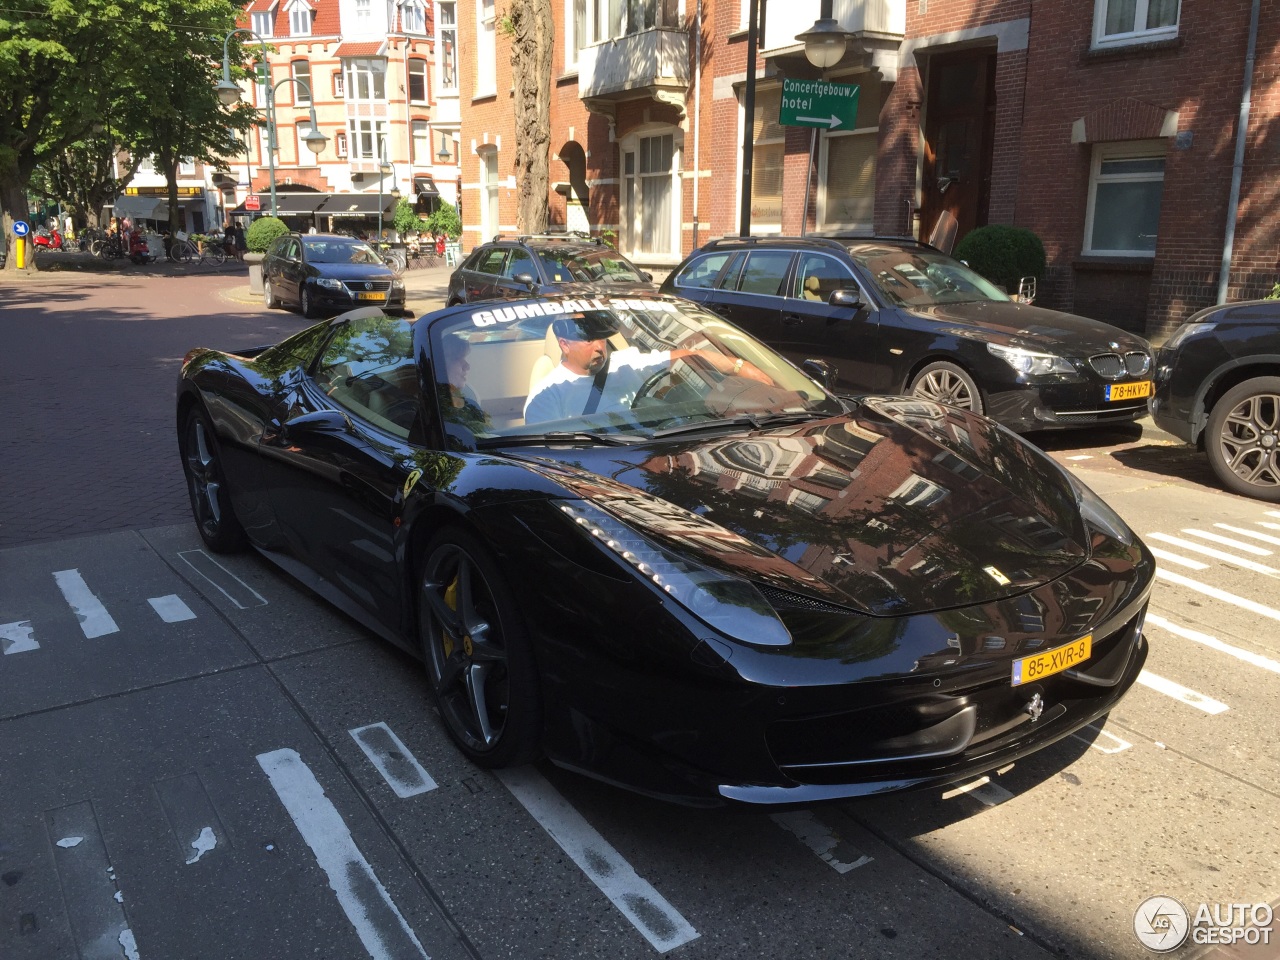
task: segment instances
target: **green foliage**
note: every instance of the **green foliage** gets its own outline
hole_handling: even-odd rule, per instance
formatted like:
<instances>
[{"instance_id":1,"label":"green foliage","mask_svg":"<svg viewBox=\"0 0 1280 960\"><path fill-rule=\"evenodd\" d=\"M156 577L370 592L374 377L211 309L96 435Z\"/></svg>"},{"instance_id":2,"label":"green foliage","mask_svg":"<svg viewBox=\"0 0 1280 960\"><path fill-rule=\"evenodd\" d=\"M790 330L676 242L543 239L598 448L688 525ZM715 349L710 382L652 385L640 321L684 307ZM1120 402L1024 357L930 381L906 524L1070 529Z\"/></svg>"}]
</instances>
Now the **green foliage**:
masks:
<instances>
[{"instance_id":1,"label":"green foliage","mask_svg":"<svg viewBox=\"0 0 1280 960\"><path fill-rule=\"evenodd\" d=\"M412 201L402 196L395 207L393 222L395 230L402 235L409 232L416 232L421 233L428 230L427 222L418 216Z\"/></svg>"},{"instance_id":2,"label":"green foliage","mask_svg":"<svg viewBox=\"0 0 1280 960\"><path fill-rule=\"evenodd\" d=\"M426 220L426 229L436 235L443 234L452 239L458 238L462 232L462 223L457 209L446 201L441 200L438 207Z\"/></svg>"},{"instance_id":3,"label":"green foliage","mask_svg":"<svg viewBox=\"0 0 1280 960\"><path fill-rule=\"evenodd\" d=\"M245 233L245 241L248 250L252 252L265 252L270 243L278 237L290 232L286 224L279 218L267 216L258 219L253 222Z\"/></svg>"},{"instance_id":4,"label":"green foliage","mask_svg":"<svg viewBox=\"0 0 1280 960\"><path fill-rule=\"evenodd\" d=\"M1276 300L1280 300L1280 282L1278 282L1274 285L1270 294L1263 299Z\"/></svg>"},{"instance_id":5,"label":"green foliage","mask_svg":"<svg viewBox=\"0 0 1280 960\"><path fill-rule=\"evenodd\" d=\"M1033 276L1038 280L1042 278L1046 267L1046 257L1043 245L1038 236L1028 229L1004 225L990 225L974 229L959 242L952 253L955 258L965 261L977 272L1011 292L1017 292L1020 277Z\"/></svg>"}]
</instances>

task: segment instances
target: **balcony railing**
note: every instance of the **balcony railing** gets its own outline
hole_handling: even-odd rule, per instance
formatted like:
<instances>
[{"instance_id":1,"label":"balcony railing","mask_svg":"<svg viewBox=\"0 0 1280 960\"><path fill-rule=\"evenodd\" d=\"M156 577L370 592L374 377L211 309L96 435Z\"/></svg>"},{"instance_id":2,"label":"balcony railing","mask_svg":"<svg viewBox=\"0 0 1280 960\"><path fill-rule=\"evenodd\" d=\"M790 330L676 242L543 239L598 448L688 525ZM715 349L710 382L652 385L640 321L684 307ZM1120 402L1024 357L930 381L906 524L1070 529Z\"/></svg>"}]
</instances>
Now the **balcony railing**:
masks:
<instances>
[{"instance_id":1,"label":"balcony railing","mask_svg":"<svg viewBox=\"0 0 1280 960\"><path fill-rule=\"evenodd\" d=\"M689 36L686 30L679 28L655 27L583 48L579 57L579 96L588 101L617 101L647 97L678 103L681 107L690 81L689 66Z\"/></svg>"}]
</instances>

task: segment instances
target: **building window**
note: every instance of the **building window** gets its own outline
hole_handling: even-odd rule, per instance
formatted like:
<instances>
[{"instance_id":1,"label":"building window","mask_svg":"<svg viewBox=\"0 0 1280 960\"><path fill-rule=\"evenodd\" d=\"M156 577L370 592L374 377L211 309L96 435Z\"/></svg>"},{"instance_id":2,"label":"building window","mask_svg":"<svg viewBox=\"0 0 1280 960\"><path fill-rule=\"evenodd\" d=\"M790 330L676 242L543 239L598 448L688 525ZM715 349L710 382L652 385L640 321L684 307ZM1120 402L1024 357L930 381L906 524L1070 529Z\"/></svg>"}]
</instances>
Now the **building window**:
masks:
<instances>
[{"instance_id":1,"label":"building window","mask_svg":"<svg viewBox=\"0 0 1280 960\"><path fill-rule=\"evenodd\" d=\"M457 35L455 2L441 0L437 5L437 49L440 71L440 91L457 92L457 60L456 41Z\"/></svg>"},{"instance_id":2,"label":"building window","mask_svg":"<svg viewBox=\"0 0 1280 960\"><path fill-rule=\"evenodd\" d=\"M194 158L184 158L179 161L177 175L184 177L191 177L196 175L196 164Z\"/></svg>"},{"instance_id":3,"label":"building window","mask_svg":"<svg viewBox=\"0 0 1280 960\"><path fill-rule=\"evenodd\" d=\"M499 191L497 153L495 148L490 147L479 151L481 183L480 211L481 215L480 232L482 238L487 239L499 233Z\"/></svg>"},{"instance_id":4,"label":"building window","mask_svg":"<svg viewBox=\"0 0 1280 960\"><path fill-rule=\"evenodd\" d=\"M1180 11L1180 0L1095 0L1094 33L1093 42L1095 47L1138 43L1177 37Z\"/></svg>"},{"instance_id":5,"label":"building window","mask_svg":"<svg viewBox=\"0 0 1280 960\"><path fill-rule=\"evenodd\" d=\"M421 3L411 2L404 5L401 9L402 30L405 32L421 34L426 32L425 10Z\"/></svg>"},{"instance_id":6,"label":"building window","mask_svg":"<svg viewBox=\"0 0 1280 960\"><path fill-rule=\"evenodd\" d=\"M386 60L381 58L358 58L345 61L344 68L346 76L345 81L346 97L352 100L381 102L385 100Z\"/></svg>"},{"instance_id":7,"label":"building window","mask_svg":"<svg viewBox=\"0 0 1280 960\"><path fill-rule=\"evenodd\" d=\"M357 32L364 32L370 29L372 24L372 0L355 0L355 5L356 27Z\"/></svg>"},{"instance_id":8,"label":"building window","mask_svg":"<svg viewBox=\"0 0 1280 960\"><path fill-rule=\"evenodd\" d=\"M308 61L302 60L291 62L292 77L297 82L293 84L294 104L298 106L310 106L312 102L312 94L310 65Z\"/></svg>"},{"instance_id":9,"label":"building window","mask_svg":"<svg viewBox=\"0 0 1280 960\"><path fill-rule=\"evenodd\" d=\"M425 60L414 59L409 61L408 68L408 91L410 103L427 103L427 64Z\"/></svg>"},{"instance_id":10,"label":"building window","mask_svg":"<svg viewBox=\"0 0 1280 960\"><path fill-rule=\"evenodd\" d=\"M565 28L566 32L565 45L565 61L566 69L571 69L577 66L580 52L582 48L587 42L587 0L566 0Z\"/></svg>"},{"instance_id":11,"label":"building window","mask_svg":"<svg viewBox=\"0 0 1280 960\"><path fill-rule=\"evenodd\" d=\"M1155 253L1164 181L1166 143L1162 140L1125 143L1108 143L1095 145L1091 165L1084 253L1098 255L1152 257Z\"/></svg>"},{"instance_id":12,"label":"building window","mask_svg":"<svg viewBox=\"0 0 1280 960\"><path fill-rule=\"evenodd\" d=\"M772 89L758 90L756 95L753 137L753 155L751 185L751 218L753 231L765 233L780 233L782 220L783 180L783 169L785 153L785 128L778 123L781 97L781 87Z\"/></svg>"},{"instance_id":13,"label":"building window","mask_svg":"<svg viewBox=\"0 0 1280 960\"><path fill-rule=\"evenodd\" d=\"M265 12L254 13L251 19L253 32L262 37L269 37L273 36L273 13L269 11Z\"/></svg>"},{"instance_id":14,"label":"building window","mask_svg":"<svg viewBox=\"0 0 1280 960\"><path fill-rule=\"evenodd\" d=\"M429 124L425 121L416 120L411 122L411 139L412 161L416 166L432 165L430 131Z\"/></svg>"},{"instance_id":15,"label":"building window","mask_svg":"<svg viewBox=\"0 0 1280 960\"><path fill-rule=\"evenodd\" d=\"M342 70L340 69L333 72L332 77L332 85L333 95L336 99L340 99L344 97L344 78Z\"/></svg>"},{"instance_id":16,"label":"building window","mask_svg":"<svg viewBox=\"0 0 1280 960\"><path fill-rule=\"evenodd\" d=\"M578 32L577 42L579 47L659 27L678 27L678 0L583 0L581 12L581 28ZM575 6L575 26L578 21L578 13Z\"/></svg>"},{"instance_id":17,"label":"building window","mask_svg":"<svg viewBox=\"0 0 1280 960\"><path fill-rule=\"evenodd\" d=\"M348 139L346 133L338 133L335 138L335 153L338 158L346 158L348 154Z\"/></svg>"},{"instance_id":18,"label":"building window","mask_svg":"<svg viewBox=\"0 0 1280 960\"><path fill-rule=\"evenodd\" d=\"M350 155L353 160L376 160L386 155L386 122L381 120L359 119L350 119L349 126L351 151Z\"/></svg>"},{"instance_id":19,"label":"building window","mask_svg":"<svg viewBox=\"0 0 1280 960\"><path fill-rule=\"evenodd\" d=\"M494 0L477 0L477 46L476 57L477 67L475 91L476 96L484 96L496 93L496 21Z\"/></svg>"},{"instance_id":20,"label":"building window","mask_svg":"<svg viewBox=\"0 0 1280 960\"><path fill-rule=\"evenodd\" d=\"M310 36L314 13L305 0L297 0L291 5L289 15L291 36Z\"/></svg>"},{"instance_id":21,"label":"building window","mask_svg":"<svg viewBox=\"0 0 1280 960\"><path fill-rule=\"evenodd\" d=\"M820 155L821 167L817 217L819 228L826 230L840 228L865 232L873 231L878 133L874 130L823 136Z\"/></svg>"},{"instance_id":22,"label":"building window","mask_svg":"<svg viewBox=\"0 0 1280 960\"><path fill-rule=\"evenodd\" d=\"M639 254L670 255L675 254L676 232L674 221L678 208L675 198L675 139L673 133L653 136L640 137L634 141L634 149L627 142L623 148L623 242L628 249Z\"/></svg>"},{"instance_id":23,"label":"building window","mask_svg":"<svg viewBox=\"0 0 1280 960\"><path fill-rule=\"evenodd\" d=\"M258 128L259 150L259 162L263 164L268 163L271 152L271 141L269 128L264 124Z\"/></svg>"}]
</instances>

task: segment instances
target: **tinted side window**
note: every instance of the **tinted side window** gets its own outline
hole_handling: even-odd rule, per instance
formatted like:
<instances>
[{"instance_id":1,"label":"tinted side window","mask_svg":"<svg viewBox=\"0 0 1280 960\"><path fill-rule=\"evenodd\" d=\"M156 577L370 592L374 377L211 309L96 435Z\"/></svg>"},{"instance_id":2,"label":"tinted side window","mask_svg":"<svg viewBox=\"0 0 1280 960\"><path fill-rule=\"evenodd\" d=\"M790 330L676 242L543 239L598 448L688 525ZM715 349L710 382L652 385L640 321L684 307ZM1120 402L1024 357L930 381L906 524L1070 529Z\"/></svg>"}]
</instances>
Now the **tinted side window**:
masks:
<instances>
[{"instance_id":1,"label":"tinted side window","mask_svg":"<svg viewBox=\"0 0 1280 960\"><path fill-rule=\"evenodd\" d=\"M739 292L776 296L783 296L783 283L793 255L788 251L752 251L747 256L747 261L738 286Z\"/></svg>"},{"instance_id":2,"label":"tinted side window","mask_svg":"<svg viewBox=\"0 0 1280 960\"><path fill-rule=\"evenodd\" d=\"M286 237L279 237L270 244L267 255L273 257L279 257L283 255L284 248L288 238Z\"/></svg>"},{"instance_id":3,"label":"tinted side window","mask_svg":"<svg viewBox=\"0 0 1280 960\"><path fill-rule=\"evenodd\" d=\"M821 254L802 254L799 263L790 297L826 302L834 290L845 289L857 289L857 285L851 270L837 259Z\"/></svg>"},{"instance_id":4,"label":"tinted side window","mask_svg":"<svg viewBox=\"0 0 1280 960\"><path fill-rule=\"evenodd\" d=\"M496 276L502 275L502 267L508 251L504 248L490 248L477 262L472 268L478 272Z\"/></svg>"},{"instance_id":5,"label":"tinted side window","mask_svg":"<svg viewBox=\"0 0 1280 960\"><path fill-rule=\"evenodd\" d=\"M332 401L361 419L399 437L408 439L419 409L419 388L416 364L413 355L413 329L408 321L383 315L352 320L337 329L317 362L314 380Z\"/></svg>"},{"instance_id":6,"label":"tinted side window","mask_svg":"<svg viewBox=\"0 0 1280 960\"><path fill-rule=\"evenodd\" d=\"M716 288L723 290L736 290L737 286L746 257L745 253L740 252L735 254L732 261L726 269Z\"/></svg>"},{"instance_id":7,"label":"tinted side window","mask_svg":"<svg viewBox=\"0 0 1280 960\"><path fill-rule=\"evenodd\" d=\"M679 287L706 288L711 288L722 267L727 263L731 255L728 251L699 258L687 265L675 279L674 284Z\"/></svg>"},{"instance_id":8,"label":"tinted side window","mask_svg":"<svg viewBox=\"0 0 1280 960\"><path fill-rule=\"evenodd\" d=\"M538 275L538 270L531 257L527 252L521 249L512 249L502 276L513 278L522 273L530 274L536 279Z\"/></svg>"}]
</instances>

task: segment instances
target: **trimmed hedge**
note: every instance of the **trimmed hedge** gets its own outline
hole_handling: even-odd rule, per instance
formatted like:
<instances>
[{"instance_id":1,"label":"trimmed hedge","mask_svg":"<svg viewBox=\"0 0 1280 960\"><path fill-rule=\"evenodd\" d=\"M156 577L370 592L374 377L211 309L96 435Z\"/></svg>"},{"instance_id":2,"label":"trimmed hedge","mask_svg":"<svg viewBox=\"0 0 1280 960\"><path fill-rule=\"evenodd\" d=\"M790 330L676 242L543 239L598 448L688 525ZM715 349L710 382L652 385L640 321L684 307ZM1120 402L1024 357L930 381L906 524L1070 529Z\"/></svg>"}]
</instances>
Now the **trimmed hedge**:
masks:
<instances>
[{"instance_id":1,"label":"trimmed hedge","mask_svg":"<svg viewBox=\"0 0 1280 960\"><path fill-rule=\"evenodd\" d=\"M952 255L956 258L967 262L971 268L1012 294L1017 292L1020 279L1025 276L1033 276L1039 281L1043 276L1046 266L1046 255L1040 238L1029 229L1003 225L989 225L974 229L957 244Z\"/></svg>"},{"instance_id":2,"label":"trimmed hedge","mask_svg":"<svg viewBox=\"0 0 1280 960\"><path fill-rule=\"evenodd\" d=\"M254 220L245 234L245 240L248 251L261 253L266 251L271 242L278 237L290 232L286 224L279 218L267 216Z\"/></svg>"}]
</instances>

